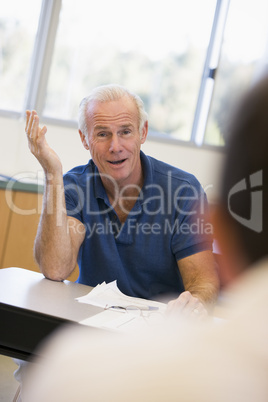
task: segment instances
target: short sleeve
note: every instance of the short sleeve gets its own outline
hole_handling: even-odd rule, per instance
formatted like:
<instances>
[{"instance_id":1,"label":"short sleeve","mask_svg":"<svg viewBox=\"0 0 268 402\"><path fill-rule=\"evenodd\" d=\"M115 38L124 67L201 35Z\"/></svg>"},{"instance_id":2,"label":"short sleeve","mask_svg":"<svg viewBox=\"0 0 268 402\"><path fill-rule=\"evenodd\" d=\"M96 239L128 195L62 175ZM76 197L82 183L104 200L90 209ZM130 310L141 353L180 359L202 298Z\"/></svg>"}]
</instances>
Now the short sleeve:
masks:
<instances>
[{"instance_id":1,"label":"short sleeve","mask_svg":"<svg viewBox=\"0 0 268 402\"><path fill-rule=\"evenodd\" d=\"M213 232L213 228L209 218L209 208L206 195L199 182L193 177L191 181L185 181L176 191L175 214L175 221L172 239L172 250L177 260L181 259L199 252L207 250L212 250Z\"/></svg>"},{"instance_id":2,"label":"short sleeve","mask_svg":"<svg viewBox=\"0 0 268 402\"><path fill-rule=\"evenodd\" d=\"M68 173L63 177L64 185L65 199L66 205L66 209L67 215L75 218L82 222L83 221L82 217L82 213L83 207L85 200L85 196L83 190L76 180L76 176L72 174Z\"/></svg>"}]
</instances>

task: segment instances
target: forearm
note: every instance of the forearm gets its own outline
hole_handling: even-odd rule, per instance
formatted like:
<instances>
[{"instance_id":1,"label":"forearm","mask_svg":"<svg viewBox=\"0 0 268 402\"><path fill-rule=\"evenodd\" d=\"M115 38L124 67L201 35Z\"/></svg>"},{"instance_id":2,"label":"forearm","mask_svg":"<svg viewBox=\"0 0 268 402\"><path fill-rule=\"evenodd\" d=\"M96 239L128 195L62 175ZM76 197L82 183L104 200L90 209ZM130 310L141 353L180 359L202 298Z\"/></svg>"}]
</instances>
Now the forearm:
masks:
<instances>
[{"instance_id":1,"label":"forearm","mask_svg":"<svg viewBox=\"0 0 268 402\"><path fill-rule=\"evenodd\" d=\"M39 126L39 118L36 111L26 111L26 122L25 131L27 135L29 148L32 153L37 159L41 165L44 171L46 180L43 201L43 208L37 233L34 249L35 258L39 265L42 273L47 277L54 280L61 280L66 279L75 267L77 253L83 239L83 234L70 233L68 229L68 220L66 213L64 191L62 172L62 165L60 159L53 149L48 144L45 137L47 130L46 125L41 129Z\"/></svg>"},{"instance_id":2,"label":"forearm","mask_svg":"<svg viewBox=\"0 0 268 402\"><path fill-rule=\"evenodd\" d=\"M217 299L219 290L219 286L217 278L216 277L213 281L210 277L210 281L203 281L205 280L199 278L199 279L190 283L185 286L185 290L190 292L193 296L198 298L202 303L206 304L206 305L215 303Z\"/></svg>"},{"instance_id":3,"label":"forearm","mask_svg":"<svg viewBox=\"0 0 268 402\"><path fill-rule=\"evenodd\" d=\"M219 288L219 280L217 271L216 266L213 255L211 251L204 251L185 258L185 259L178 261L178 264L183 281L185 290L190 292L193 296L198 298L201 302L206 304L210 304L215 302L218 296Z\"/></svg>"},{"instance_id":4,"label":"forearm","mask_svg":"<svg viewBox=\"0 0 268 402\"><path fill-rule=\"evenodd\" d=\"M74 268L76 263L76 256L73 250L71 238L68 228L68 219L67 219L63 184L62 173L55 175L47 175L46 180L45 189L43 197L43 207L34 247L35 258L39 265L42 273L47 277L54 280L62 280L67 278Z\"/></svg>"}]
</instances>

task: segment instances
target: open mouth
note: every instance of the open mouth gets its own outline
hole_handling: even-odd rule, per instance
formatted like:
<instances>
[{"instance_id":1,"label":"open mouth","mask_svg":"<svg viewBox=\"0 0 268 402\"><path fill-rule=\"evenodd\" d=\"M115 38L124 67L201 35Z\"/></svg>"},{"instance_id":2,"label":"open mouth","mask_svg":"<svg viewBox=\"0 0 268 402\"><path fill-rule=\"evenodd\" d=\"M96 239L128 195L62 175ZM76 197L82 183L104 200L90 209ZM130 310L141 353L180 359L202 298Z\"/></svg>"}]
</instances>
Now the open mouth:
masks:
<instances>
[{"instance_id":1,"label":"open mouth","mask_svg":"<svg viewBox=\"0 0 268 402\"><path fill-rule=\"evenodd\" d=\"M123 160L113 161L108 161L110 164L115 165L119 165L126 161L126 159L121 159Z\"/></svg>"}]
</instances>

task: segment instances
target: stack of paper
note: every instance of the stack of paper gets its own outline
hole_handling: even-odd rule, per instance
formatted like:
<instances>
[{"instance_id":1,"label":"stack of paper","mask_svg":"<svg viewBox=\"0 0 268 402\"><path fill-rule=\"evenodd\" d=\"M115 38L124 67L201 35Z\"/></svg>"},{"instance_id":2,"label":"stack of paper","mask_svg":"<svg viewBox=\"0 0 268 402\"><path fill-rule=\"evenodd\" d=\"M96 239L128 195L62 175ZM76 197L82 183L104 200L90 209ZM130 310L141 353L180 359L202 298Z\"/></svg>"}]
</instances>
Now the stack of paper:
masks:
<instances>
[{"instance_id":1,"label":"stack of paper","mask_svg":"<svg viewBox=\"0 0 268 402\"><path fill-rule=\"evenodd\" d=\"M150 309L150 307L159 309L164 310L166 306L164 303L128 296L123 293L118 289L116 280L109 283L104 282L98 285L91 291L86 295L75 299L80 302L89 304L105 308L113 306L119 306L124 307L131 306L135 306L143 310Z\"/></svg>"},{"instance_id":2,"label":"stack of paper","mask_svg":"<svg viewBox=\"0 0 268 402\"><path fill-rule=\"evenodd\" d=\"M80 302L90 304L95 306L102 307L104 311L94 316L80 322L81 324L103 328L116 330L119 329L124 331L129 330L133 330L134 327L138 327L142 322L144 325L144 320L146 317L146 323L149 322L148 318L152 317L152 312L160 314L164 313L167 304L140 298L131 297L124 294L118 289L116 280L107 284L104 282L96 287L86 295L75 299ZM143 313L139 316L131 312L131 308L127 314L124 308L135 307Z\"/></svg>"}]
</instances>

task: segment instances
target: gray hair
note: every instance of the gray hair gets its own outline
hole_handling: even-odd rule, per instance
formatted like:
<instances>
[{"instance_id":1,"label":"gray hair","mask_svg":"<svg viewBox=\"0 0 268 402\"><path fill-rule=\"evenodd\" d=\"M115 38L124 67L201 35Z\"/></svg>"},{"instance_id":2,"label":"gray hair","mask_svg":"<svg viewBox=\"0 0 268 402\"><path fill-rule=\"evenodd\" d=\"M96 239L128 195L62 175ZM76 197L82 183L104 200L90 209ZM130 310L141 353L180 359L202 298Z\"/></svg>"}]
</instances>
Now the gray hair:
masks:
<instances>
[{"instance_id":1,"label":"gray hair","mask_svg":"<svg viewBox=\"0 0 268 402\"><path fill-rule=\"evenodd\" d=\"M79 106L78 119L78 128L84 135L88 134L86 120L86 112L88 104L93 101L105 102L114 101L120 100L122 97L127 96L134 101L136 105L138 110L139 126L139 131L141 135L145 123L148 119L148 116L144 108L144 104L141 98L124 87L116 84L110 84L97 87L87 96L83 98Z\"/></svg>"}]
</instances>

